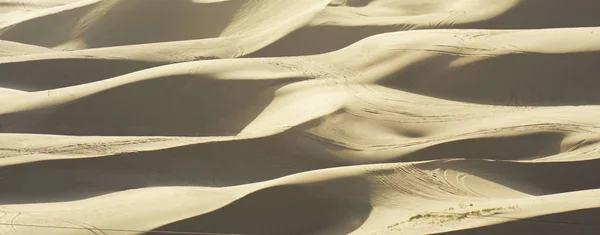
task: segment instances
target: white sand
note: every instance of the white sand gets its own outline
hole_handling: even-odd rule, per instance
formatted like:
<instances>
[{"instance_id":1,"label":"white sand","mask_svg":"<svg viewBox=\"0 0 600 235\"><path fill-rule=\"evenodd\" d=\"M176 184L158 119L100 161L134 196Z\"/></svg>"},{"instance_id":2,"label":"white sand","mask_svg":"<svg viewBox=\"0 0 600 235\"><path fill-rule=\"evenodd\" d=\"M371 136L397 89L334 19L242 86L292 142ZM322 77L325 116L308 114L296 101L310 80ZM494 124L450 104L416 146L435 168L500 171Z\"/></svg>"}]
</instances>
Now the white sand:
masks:
<instances>
[{"instance_id":1,"label":"white sand","mask_svg":"<svg viewBox=\"0 0 600 235\"><path fill-rule=\"evenodd\" d=\"M593 0L568 1L552 0L289 0L0 0L0 234L215 234L600 234L600 85L600 2Z\"/></svg>"}]
</instances>

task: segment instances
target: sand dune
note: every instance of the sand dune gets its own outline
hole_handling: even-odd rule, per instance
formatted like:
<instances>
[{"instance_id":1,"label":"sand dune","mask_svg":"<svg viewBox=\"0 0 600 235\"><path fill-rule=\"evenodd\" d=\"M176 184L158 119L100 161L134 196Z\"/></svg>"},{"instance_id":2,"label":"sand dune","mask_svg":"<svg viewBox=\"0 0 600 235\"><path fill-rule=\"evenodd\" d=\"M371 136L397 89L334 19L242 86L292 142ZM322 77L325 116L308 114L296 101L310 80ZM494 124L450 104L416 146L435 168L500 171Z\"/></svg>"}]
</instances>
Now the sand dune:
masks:
<instances>
[{"instance_id":1,"label":"sand dune","mask_svg":"<svg viewBox=\"0 0 600 235\"><path fill-rule=\"evenodd\" d=\"M595 234L599 233L600 159L600 79L600 21L597 1L521 0L498 1L492 0L314 0L292 1L263 0L0 0L0 234L449 234Z\"/></svg>"}]
</instances>

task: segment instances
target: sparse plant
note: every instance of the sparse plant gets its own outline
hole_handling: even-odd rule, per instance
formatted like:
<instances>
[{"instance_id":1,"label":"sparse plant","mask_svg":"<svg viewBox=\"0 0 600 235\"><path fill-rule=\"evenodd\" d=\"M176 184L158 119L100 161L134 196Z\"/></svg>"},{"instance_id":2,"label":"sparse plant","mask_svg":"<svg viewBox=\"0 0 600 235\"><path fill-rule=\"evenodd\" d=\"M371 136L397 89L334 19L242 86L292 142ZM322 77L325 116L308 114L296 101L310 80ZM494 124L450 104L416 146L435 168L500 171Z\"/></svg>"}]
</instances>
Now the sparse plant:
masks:
<instances>
[{"instance_id":1,"label":"sparse plant","mask_svg":"<svg viewBox=\"0 0 600 235\"><path fill-rule=\"evenodd\" d=\"M492 216L507 210L514 210L519 209L519 205L514 205L503 208L504 207L496 207L486 208L482 209L463 212L456 212L454 207L445 208L444 212L427 212L419 214L412 216L405 221L393 224L388 226L387 229L400 231L399 227L401 224L413 222L424 221L428 222L430 224L437 224L441 226L445 223L452 221L460 221L466 219L470 217L481 217ZM467 204L461 203L459 205L460 208L465 208L474 205L471 203Z\"/></svg>"},{"instance_id":2,"label":"sparse plant","mask_svg":"<svg viewBox=\"0 0 600 235\"><path fill-rule=\"evenodd\" d=\"M391 229L399 225L400 225L400 223L397 223L390 225L386 228Z\"/></svg>"},{"instance_id":3,"label":"sparse plant","mask_svg":"<svg viewBox=\"0 0 600 235\"><path fill-rule=\"evenodd\" d=\"M214 56L197 56L193 58L195 59L193 60L197 61L204 60L208 60L221 59L220 57Z\"/></svg>"},{"instance_id":4,"label":"sparse plant","mask_svg":"<svg viewBox=\"0 0 600 235\"><path fill-rule=\"evenodd\" d=\"M460 213L456 212L431 212L420 214L415 215L409 218L407 222L411 222L419 220L430 220L431 224L441 223L445 223L451 221L460 221L469 217L481 217L495 215L506 208L497 207L495 208L486 208L484 209L465 212ZM445 210L447 211L452 211L455 209L451 207ZM512 208L510 207L505 209L510 209Z\"/></svg>"}]
</instances>

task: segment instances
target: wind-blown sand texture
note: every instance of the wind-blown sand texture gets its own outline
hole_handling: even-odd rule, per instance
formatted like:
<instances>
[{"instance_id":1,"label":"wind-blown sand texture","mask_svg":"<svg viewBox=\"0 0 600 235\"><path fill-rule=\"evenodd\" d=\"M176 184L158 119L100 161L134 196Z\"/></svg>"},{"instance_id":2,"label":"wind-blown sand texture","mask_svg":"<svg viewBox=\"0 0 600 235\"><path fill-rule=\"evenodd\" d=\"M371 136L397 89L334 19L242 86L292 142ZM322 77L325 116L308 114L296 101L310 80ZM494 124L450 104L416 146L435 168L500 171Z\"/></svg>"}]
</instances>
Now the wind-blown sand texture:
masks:
<instances>
[{"instance_id":1,"label":"wind-blown sand texture","mask_svg":"<svg viewBox=\"0 0 600 235\"><path fill-rule=\"evenodd\" d=\"M313 234L322 235L371 234L600 234L600 0L0 0L0 234Z\"/></svg>"}]
</instances>

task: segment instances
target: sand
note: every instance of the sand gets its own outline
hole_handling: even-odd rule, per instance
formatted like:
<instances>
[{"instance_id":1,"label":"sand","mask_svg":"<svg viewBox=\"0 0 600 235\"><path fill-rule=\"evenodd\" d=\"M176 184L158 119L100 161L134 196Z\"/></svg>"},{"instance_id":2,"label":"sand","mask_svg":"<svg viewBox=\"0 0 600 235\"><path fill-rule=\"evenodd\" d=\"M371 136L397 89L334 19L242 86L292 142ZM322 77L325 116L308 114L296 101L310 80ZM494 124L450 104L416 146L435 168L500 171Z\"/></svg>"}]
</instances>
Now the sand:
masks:
<instances>
[{"instance_id":1,"label":"sand","mask_svg":"<svg viewBox=\"0 0 600 235\"><path fill-rule=\"evenodd\" d=\"M600 77L600 3L596 0L301 0L0 0L0 234L313 234L318 235L371 234L600 234Z\"/></svg>"}]
</instances>

